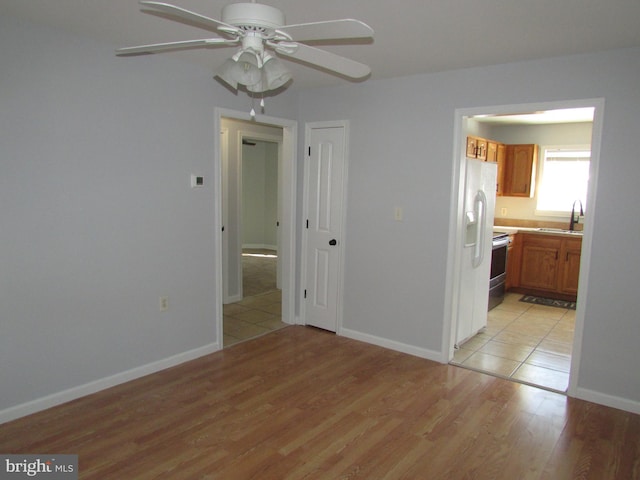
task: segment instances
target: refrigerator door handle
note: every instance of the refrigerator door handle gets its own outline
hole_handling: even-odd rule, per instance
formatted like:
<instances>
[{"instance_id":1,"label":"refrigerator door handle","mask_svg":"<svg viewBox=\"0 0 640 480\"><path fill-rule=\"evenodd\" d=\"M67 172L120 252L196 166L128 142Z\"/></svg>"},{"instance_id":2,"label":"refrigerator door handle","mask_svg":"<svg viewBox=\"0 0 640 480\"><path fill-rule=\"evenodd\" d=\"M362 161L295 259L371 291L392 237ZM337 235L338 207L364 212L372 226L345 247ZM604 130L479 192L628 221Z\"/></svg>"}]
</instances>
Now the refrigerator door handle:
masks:
<instances>
[{"instance_id":1,"label":"refrigerator door handle","mask_svg":"<svg viewBox=\"0 0 640 480\"><path fill-rule=\"evenodd\" d=\"M478 223L478 227L476 230L476 238L472 263L473 267L476 268L481 265L484 259L484 246L486 234L486 211L487 199L485 193L481 190L479 190L476 195L474 202L474 207L476 211L476 216Z\"/></svg>"}]
</instances>

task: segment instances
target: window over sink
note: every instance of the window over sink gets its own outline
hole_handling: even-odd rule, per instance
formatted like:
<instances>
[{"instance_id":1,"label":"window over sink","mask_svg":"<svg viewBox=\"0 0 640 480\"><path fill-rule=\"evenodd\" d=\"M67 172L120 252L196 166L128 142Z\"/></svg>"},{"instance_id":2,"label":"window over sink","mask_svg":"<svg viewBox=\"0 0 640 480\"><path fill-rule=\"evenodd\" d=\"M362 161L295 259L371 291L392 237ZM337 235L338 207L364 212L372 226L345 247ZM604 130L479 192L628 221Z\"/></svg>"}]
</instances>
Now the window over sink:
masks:
<instances>
[{"instance_id":1,"label":"window over sink","mask_svg":"<svg viewBox=\"0 0 640 480\"><path fill-rule=\"evenodd\" d=\"M590 146L544 146L541 150L540 174L537 198L536 214L550 216L565 216L569 214L575 201L579 199L586 210L586 203L591 152Z\"/></svg>"}]
</instances>

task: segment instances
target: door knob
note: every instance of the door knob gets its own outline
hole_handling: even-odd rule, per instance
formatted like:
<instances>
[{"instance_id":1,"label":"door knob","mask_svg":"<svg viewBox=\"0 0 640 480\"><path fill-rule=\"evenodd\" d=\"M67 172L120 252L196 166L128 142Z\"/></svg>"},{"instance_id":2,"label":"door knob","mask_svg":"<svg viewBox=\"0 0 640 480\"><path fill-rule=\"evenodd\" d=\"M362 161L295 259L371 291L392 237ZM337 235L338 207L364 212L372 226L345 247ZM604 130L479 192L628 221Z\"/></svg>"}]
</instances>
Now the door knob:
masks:
<instances>
[{"instance_id":1,"label":"door knob","mask_svg":"<svg viewBox=\"0 0 640 480\"><path fill-rule=\"evenodd\" d=\"M337 241L336 239L332 239L329 241L329 245L333 246L337 245Z\"/></svg>"}]
</instances>

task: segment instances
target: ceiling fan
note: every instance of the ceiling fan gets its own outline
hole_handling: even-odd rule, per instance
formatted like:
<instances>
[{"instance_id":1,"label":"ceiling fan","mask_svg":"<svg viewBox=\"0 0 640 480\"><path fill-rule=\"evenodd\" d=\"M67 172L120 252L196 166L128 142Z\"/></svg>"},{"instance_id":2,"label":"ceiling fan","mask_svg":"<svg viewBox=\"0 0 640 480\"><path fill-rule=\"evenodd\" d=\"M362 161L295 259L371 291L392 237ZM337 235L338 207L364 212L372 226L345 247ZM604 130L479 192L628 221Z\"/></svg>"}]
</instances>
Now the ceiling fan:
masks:
<instances>
[{"instance_id":1,"label":"ceiling fan","mask_svg":"<svg viewBox=\"0 0 640 480\"><path fill-rule=\"evenodd\" d=\"M372 28L359 20L345 19L286 25L284 15L280 10L272 6L256 3L236 3L224 6L220 20L213 19L167 3L144 0L140 2L143 12L158 15L220 34L225 37L218 37L129 47L116 50L116 55L125 56L146 54L179 49L234 46L240 46L235 54L224 63L218 72L218 76L233 88L244 85L249 92L259 93L279 88L291 79L291 75L272 52L354 79L366 77L371 71L367 65L355 61L303 43L320 41L327 42L342 39L372 38L374 32Z\"/></svg>"}]
</instances>

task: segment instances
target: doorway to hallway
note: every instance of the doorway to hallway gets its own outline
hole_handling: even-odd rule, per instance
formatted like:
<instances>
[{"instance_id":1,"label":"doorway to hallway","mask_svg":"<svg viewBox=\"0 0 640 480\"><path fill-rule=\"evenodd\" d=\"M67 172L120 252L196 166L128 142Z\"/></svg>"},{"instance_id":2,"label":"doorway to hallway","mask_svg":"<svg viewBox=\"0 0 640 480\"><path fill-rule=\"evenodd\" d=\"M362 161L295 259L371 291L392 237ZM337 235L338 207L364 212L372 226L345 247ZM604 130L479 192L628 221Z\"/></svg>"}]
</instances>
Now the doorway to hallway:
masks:
<instances>
[{"instance_id":1,"label":"doorway to hallway","mask_svg":"<svg viewBox=\"0 0 640 480\"><path fill-rule=\"evenodd\" d=\"M225 304L223 308L224 316L224 346L226 347L248 339L257 337L286 326L281 317L281 291L277 286L277 250L250 248L243 248L242 256L244 297L240 302Z\"/></svg>"},{"instance_id":2,"label":"doorway to hallway","mask_svg":"<svg viewBox=\"0 0 640 480\"><path fill-rule=\"evenodd\" d=\"M268 309L268 323L269 328L294 323L295 297L295 259L294 255L295 237L295 152L297 133L297 123L287 120L262 116L259 121L252 120L246 113L216 108L216 126L221 135L215 163L219 184L216 193L216 225L215 239L217 264L223 267L216 270L216 296L218 307L216 318L218 337L225 346L238 339L225 338L225 316L244 314L243 321L250 320L255 313L247 313L256 306ZM274 233L265 240L245 239L244 230L250 231L244 219L243 207L249 200L242 198L243 182L242 148L259 142L277 147L277 177L275 191L271 191L273 207L269 214ZM249 295L244 291L243 266L243 247L251 249L259 248L274 251L271 262L277 264L276 277L280 291ZM265 211L257 215L265 217Z\"/></svg>"}]
</instances>

